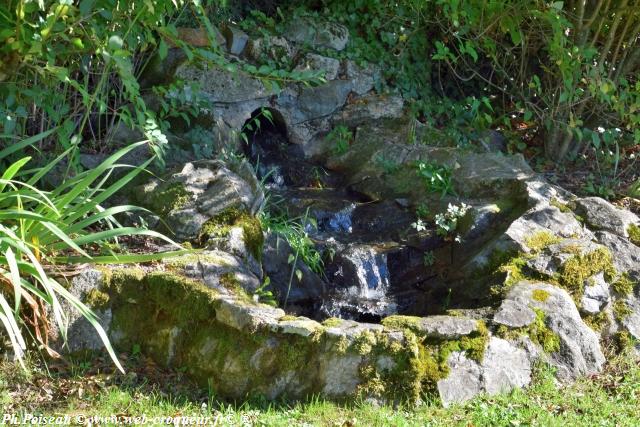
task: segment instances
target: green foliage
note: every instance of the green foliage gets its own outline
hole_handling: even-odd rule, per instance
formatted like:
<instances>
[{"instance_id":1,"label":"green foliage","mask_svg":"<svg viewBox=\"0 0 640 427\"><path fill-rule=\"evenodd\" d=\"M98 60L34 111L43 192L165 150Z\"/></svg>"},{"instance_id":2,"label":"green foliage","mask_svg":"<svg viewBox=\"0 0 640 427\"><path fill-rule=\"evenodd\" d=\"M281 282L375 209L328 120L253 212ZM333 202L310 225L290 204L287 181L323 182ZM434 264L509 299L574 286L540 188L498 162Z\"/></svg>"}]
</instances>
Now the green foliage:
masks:
<instances>
[{"instance_id":1,"label":"green foliage","mask_svg":"<svg viewBox=\"0 0 640 427\"><path fill-rule=\"evenodd\" d=\"M333 150L334 154L339 155L345 154L348 150L353 137L352 133L347 127L343 125L339 125L332 129L326 137L326 139L334 144Z\"/></svg>"},{"instance_id":2,"label":"green foliage","mask_svg":"<svg viewBox=\"0 0 640 427\"><path fill-rule=\"evenodd\" d=\"M253 133L259 132L262 126L262 119L266 119L270 124L274 125L273 116L269 109L262 107L259 111L257 115L251 118L248 122L244 124L239 133L240 137L245 144L249 144L248 135L255 134Z\"/></svg>"},{"instance_id":3,"label":"green foliage","mask_svg":"<svg viewBox=\"0 0 640 427\"><path fill-rule=\"evenodd\" d=\"M48 141L57 142L64 150L84 138L97 140L108 139L106 132L109 126L123 121L127 127L140 129L155 143L163 142L153 130L158 128L155 115L147 109L136 77L156 48L166 55L167 40L189 49L177 36L177 31L171 22L186 8L196 17L204 18L201 7L194 4L167 0L146 1L135 0L120 8L111 0L84 0L79 2L47 0L37 1L11 0L0 8L0 56L3 60L0 72L0 95L5 101L0 109L5 135L32 135L43 130L56 127L56 133L48 136ZM157 144L152 146L158 154L162 151Z\"/></svg>"},{"instance_id":4,"label":"green foliage","mask_svg":"<svg viewBox=\"0 0 640 427\"><path fill-rule=\"evenodd\" d=\"M426 187L429 192L440 193L441 197L451 194L455 195L452 178L452 169L444 165L434 163L421 161L416 164L417 171L417 175L424 180Z\"/></svg>"},{"instance_id":5,"label":"green foliage","mask_svg":"<svg viewBox=\"0 0 640 427\"><path fill-rule=\"evenodd\" d=\"M432 58L448 69L459 82L477 83L503 101L500 110L518 117L524 123L539 123L539 132L545 135L545 152L549 158L558 161L585 153L590 147L600 164L600 179L617 179L622 155L621 147L640 142L638 105L640 101L640 90L635 77L640 65L637 36L638 15L627 11L627 2L573 1L546 3L533 0L523 2L516 7L507 0L495 0L488 2L441 2L441 12L435 18L442 37ZM504 124L510 126L510 118L505 117ZM602 173L605 165L609 175Z\"/></svg>"},{"instance_id":6,"label":"green foliage","mask_svg":"<svg viewBox=\"0 0 640 427\"><path fill-rule=\"evenodd\" d=\"M272 231L283 237L291 247L294 252L294 257L299 258L313 271L320 274L324 269L324 264L322 258L322 254L316 249L315 244L309 236L306 227L315 227L315 220L306 215L299 218L289 218L283 214L275 215L268 212L263 212L259 218L265 231ZM294 263L293 258L289 262Z\"/></svg>"},{"instance_id":7,"label":"green foliage","mask_svg":"<svg viewBox=\"0 0 640 427\"><path fill-rule=\"evenodd\" d=\"M38 345L56 355L47 345L47 324L51 318L66 341L66 315L59 301L64 300L93 325L118 368L122 369L95 314L51 275L57 265L71 262L82 263L94 260L89 247L101 246L127 235L143 235L161 238L177 245L161 235L149 230L120 226L113 216L119 213L142 209L129 206L113 206L106 209L101 206L104 201L133 179L152 159L131 170L108 186L104 186L104 177L118 168L117 160L144 143L138 143L120 150L92 170L78 174L51 191L41 191L36 188L41 178L48 173L72 151L73 147L45 166L31 171L23 170L32 158L24 157L9 165L0 178L0 280L5 287L0 299L0 318L17 357L22 360L27 345L22 333L26 326L24 319L26 307L35 320L32 324ZM36 143L53 131L49 131L38 136L18 142L0 151L0 161ZM124 262L138 262L142 259L135 255L121 256L114 254L100 257L113 263ZM98 300L94 298L94 302L104 303L103 299ZM41 311L46 306L47 313Z\"/></svg>"},{"instance_id":8,"label":"green foliage","mask_svg":"<svg viewBox=\"0 0 640 427\"><path fill-rule=\"evenodd\" d=\"M425 251L423 255L423 265L426 267L430 267L434 265L436 261L435 255L433 251Z\"/></svg>"}]
</instances>

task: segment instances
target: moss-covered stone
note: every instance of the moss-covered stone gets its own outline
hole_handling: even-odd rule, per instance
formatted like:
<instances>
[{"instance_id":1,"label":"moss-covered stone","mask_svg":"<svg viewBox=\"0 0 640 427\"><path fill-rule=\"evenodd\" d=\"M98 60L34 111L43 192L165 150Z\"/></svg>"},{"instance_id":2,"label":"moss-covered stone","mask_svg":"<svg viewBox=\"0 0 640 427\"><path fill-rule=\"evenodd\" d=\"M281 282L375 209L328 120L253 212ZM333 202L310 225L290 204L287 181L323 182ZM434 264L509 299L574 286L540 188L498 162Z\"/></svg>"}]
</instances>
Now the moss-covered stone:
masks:
<instances>
[{"instance_id":1,"label":"moss-covered stone","mask_svg":"<svg viewBox=\"0 0 640 427\"><path fill-rule=\"evenodd\" d=\"M343 319L332 317L327 319L322 322L322 325L329 328L333 327L337 327L341 325L344 322Z\"/></svg>"},{"instance_id":2,"label":"moss-covered stone","mask_svg":"<svg viewBox=\"0 0 640 427\"><path fill-rule=\"evenodd\" d=\"M638 246L640 246L640 226L634 224L630 224L627 229L627 232L629 236L630 241L634 244Z\"/></svg>"},{"instance_id":3,"label":"moss-covered stone","mask_svg":"<svg viewBox=\"0 0 640 427\"><path fill-rule=\"evenodd\" d=\"M109 303L110 299L108 294L98 289L93 288L86 294L84 302L91 308L96 309L102 309L107 307Z\"/></svg>"},{"instance_id":4,"label":"moss-covered stone","mask_svg":"<svg viewBox=\"0 0 640 427\"><path fill-rule=\"evenodd\" d=\"M371 331L365 330L357 336L354 342L354 347L357 352L361 355L366 355L372 352L374 348L378 343L377 336Z\"/></svg>"},{"instance_id":5,"label":"moss-covered stone","mask_svg":"<svg viewBox=\"0 0 640 427\"><path fill-rule=\"evenodd\" d=\"M533 308L536 315L535 321L526 327L518 328L508 328L503 325L498 328L497 334L503 338L510 340L514 340L522 336L528 336L531 340L533 342L538 345L547 353L551 353L559 351L560 347L560 337L550 329L546 323L546 315L542 309Z\"/></svg>"},{"instance_id":6,"label":"moss-covered stone","mask_svg":"<svg viewBox=\"0 0 640 427\"><path fill-rule=\"evenodd\" d=\"M170 212L185 207L192 199L192 195L187 191L182 183L174 182L170 183L163 183L153 190L152 194L148 194L144 196L144 200L140 200L145 206L155 213L161 216L165 216Z\"/></svg>"},{"instance_id":7,"label":"moss-covered stone","mask_svg":"<svg viewBox=\"0 0 640 427\"><path fill-rule=\"evenodd\" d=\"M212 253L202 253L195 252L180 256L164 259L163 263L171 270L181 269L189 265L200 263L207 264L211 264L219 266L225 266L229 265L229 261L223 257Z\"/></svg>"},{"instance_id":8,"label":"moss-covered stone","mask_svg":"<svg viewBox=\"0 0 640 427\"><path fill-rule=\"evenodd\" d=\"M562 239L550 232L544 230L537 232L525 239L525 244L534 252L539 252L548 247L561 241Z\"/></svg>"},{"instance_id":9,"label":"moss-covered stone","mask_svg":"<svg viewBox=\"0 0 640 427\"><path fill-rule=\"evenodd\" d=\"M414 333L419 334L421 329L420 326L421 318L414 316L397 315L393 315L382 319L381 323L388 329L403 330L408 330Z\"/></svg>"},{"instance_id":10,"label":"moss-covered stone","mask_svg":"<svg viewBox=\"0 0 640 427\"><path fill-rule=\"evenodd\" d=\"M556 198L552 198L549 202L550 205L555 207L559 209L561 212L566 213L573 213L572 204L566 204L561 202Z\"/></svg>"},{"instance_id":11,"label":"moss-covered stone","mask_svg":"<svg viewBox=\"0 0 640 427\"><path fill-rule=\"evenodd\" d=\"M241 227L243 231L243 239L247 249L259 262L262 257L262 253L264 242L264 237L260 221L255 217L242 210L235 208L230 208L211 218L204 223L200 231L197 239L200 244L204 244L209 238L216 237L227 237L232 227Z\"/></svg>"},{"instance_id":12,"label":"moss-covered stone","mask_svg":"<svg viewBox=\"0 0 640 427\"><path fill-rule=\"evenodd\" d=\"M248 302L254 301L251 297L245 290L241 285L239 281L234 272L227 272L220 275L219 280L220 284L229 290L233 292L234 295L243 301Z\"/></svg>"},{"instance_id":13,"label":"moss-covered stone","mask_svg":"<svg viewBox=\"0 0 640 427\"><path fill-rule=\"evenodd\" d=\"M420 317L395 315L385 318L382 322L385 328L402 331L408 344L403 349L394 351L401 354L408 348L412 348L410 357L405 367L415 379L411 386L404 390L408 393L418 393L420 389L432 392L436 390L436 386L438 381L447 377L449 373L448 359L452 352L463 352L471 359L481 363L484 356L489 337L489 332L483 321L478 321L476 330L470 334L457 339L447 339L425 336L420 327Z\"/></svg>"},{"instance_id":14,"label":"moss-covered stone","mask_svg":"<svg viewBox=\"0 0 640 427\"><path fill-rule=\"evenodd\" d=\"M584 292L584 287L585 283L589 278L598 273L603 272L608 281L612 280L616 275L616 273L611 252L605 248L599 248L591 252L584 254L576 254L567 260L560 268L556 279L560 285L566 289L573 295L576 300L580 300Z\"/></svg>"}]
</instances>

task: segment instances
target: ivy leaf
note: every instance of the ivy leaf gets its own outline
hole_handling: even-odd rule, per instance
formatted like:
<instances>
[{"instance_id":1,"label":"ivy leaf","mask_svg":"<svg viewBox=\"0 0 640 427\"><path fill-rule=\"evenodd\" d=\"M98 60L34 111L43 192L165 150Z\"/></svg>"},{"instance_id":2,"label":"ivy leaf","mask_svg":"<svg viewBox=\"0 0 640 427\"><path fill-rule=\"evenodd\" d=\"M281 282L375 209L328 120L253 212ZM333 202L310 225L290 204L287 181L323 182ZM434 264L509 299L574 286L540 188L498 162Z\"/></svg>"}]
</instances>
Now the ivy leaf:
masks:
<instances>
[{"instance_id":1,"label":"ivy leaf","mask_svg":"<svg viewBox=\"0 0 640 427\"><path fill-rule=\"evenodd\" d=\"M297 269L296 269L295 273L298 280L299 281L303 280L302 279L303 274L301 270Z\"/></svg>"}]
</instances>

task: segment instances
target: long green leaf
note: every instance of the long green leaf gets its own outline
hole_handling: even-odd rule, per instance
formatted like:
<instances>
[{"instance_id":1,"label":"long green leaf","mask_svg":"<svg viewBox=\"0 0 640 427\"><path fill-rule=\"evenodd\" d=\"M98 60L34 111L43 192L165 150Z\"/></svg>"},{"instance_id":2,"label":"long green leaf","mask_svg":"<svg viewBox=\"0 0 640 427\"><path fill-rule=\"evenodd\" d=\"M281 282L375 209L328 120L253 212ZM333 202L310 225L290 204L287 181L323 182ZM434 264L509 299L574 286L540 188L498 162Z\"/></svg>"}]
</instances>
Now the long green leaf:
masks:
<instances>
[{"instance_id":1,"label":"long green leaf","mask_svg":"<svg viewBox=\"0 0 640 427\"><path fill-rule=\"evenodd\" d=\"M79 232L91 225L113 216L119 213L139 211L151 213L149 210L137 206L129 205L122 205L108 208L96 214L90 216L85 219L74 224L64 229L64 231L68 234Z\"/></svg>"},{"instance_id":2,"label":"long green leaf","mask_svg":"<svg viewBox=\"0 0 640 427\"><path fill-rule=\"evenodd\" d=\"M31 160L31 157L25 157L9 166L5 171L1 177L2 181L0 184L0 194L4 190L7 181L11 180L20 169L27 163Z\"/></svg>"},{"instance_id":3,"label":"long green leaf","mask_svg":"<svg viewBox=\"0 0 640 427\"><path fill-rule=\"evenodd\" d=\"M82 245L94 243L112 239L116 237L139 235L145 235L163 240L173 245L178 248L183 249L180 245L162 234L151 230L142 229L134 227L123 227L120 228L93 233L88 235L82 236L73 241L78 245ZM53 249L63 249L66 245L63 243L57 243L50 246Z\"/></svg>"},{"instance_id":4,"label":"long green leaf","mask_svg":"<svg viewBox=\"0 0 640 427\"><path fill-rule=\"evenodd\" d=\"M136 143L132 144L118 151L107 158L98 166L92 170L67 193L58 200L56 200L56 204L59 209L62 209L68 205L87 189L100 176L114 165L117 161L119 159L134 149L147 143L146 141Z\"/></svg>"},{"instance_id":5,"label":"long green leaf","mask_svg":"<svg viewBox=\"0 0 640 427\"><path fill-rule=\"evenodd\" d=\"M0 150L0 160L2 160L8 156L40 141L47 137L57 130L57 128L53 128L46 131L36 135L23 140L19 142L10 144L9 146L2 150ZM0 139L9 138L11 136L6 135L0 135Z\"/></svg>"},{"instance_id":6,"label":"long green leaf","mask_svg":"<svg viewBox=\"0 0 640 427\"><path fill-rule=\"evenodd\" d=\"M51 280L51 287L58 293L76 309L94 328L100 337L106 349L119 371L123 373L125 372L116 355L114 350L111 345L108 336L100 324L98 316L75 296L72 294L65 288L54 280Z\"/></svg>"},{"instance_id":7,"label":"long green leaf","mask_svg":"<svg viewBox=\"0 0 640 427\"><path fill-rule=\"evenodd\" d=\"M181 250L163 252L148 254L117 254L105 256L98 256L91 258L87 258L74 256L66 257L57 257L53 259L57 263L61 263L76 264L89 262L97 264L118 264L141 263L161 260L162 259L171 258L194 253L193 250L185 249Z\"/></svg>"},{"instance_id":8,"label":"long green leaf","mask_svg":"<svg viewBox=\"0 0 640 427\"><path fill-rule=\"evenodd\" d=\"M7 247L5 254L6 259L8 267L9 267L10 279L14 289L14 314L17 315L19 311L22 293L21 285L21 281L18 264L14 253L11 247Z\"/></svg>"},{"instance_id":9,"label":"long green leaf","mask_svg":"<svg viewBox=\"0 0 640 427\"><path fill-rule=\"evenodd\" d=\"M137 167L118 180L102 192L89 203L87 203L79 208L71 215L66 218L66 222L70 223L75 221L83 216L90 211L94 209L94 207L106 200L131 181L136 176L154 160L150 159L144 163L138 167Z\"/></svg>"}]
</instances>

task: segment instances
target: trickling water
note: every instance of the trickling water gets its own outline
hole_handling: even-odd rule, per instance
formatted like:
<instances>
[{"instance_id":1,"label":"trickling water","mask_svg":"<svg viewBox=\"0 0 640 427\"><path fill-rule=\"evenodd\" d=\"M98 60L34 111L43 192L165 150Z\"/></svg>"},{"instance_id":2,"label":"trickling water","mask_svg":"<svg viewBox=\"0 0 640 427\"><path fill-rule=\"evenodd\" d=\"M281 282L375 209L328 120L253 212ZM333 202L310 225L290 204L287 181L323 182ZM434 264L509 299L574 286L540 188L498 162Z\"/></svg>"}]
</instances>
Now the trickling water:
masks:
<instances>
[{"instance_id":1,"label":"trickling water","mask_svg":"<svg viewBox=\"0 0 640 427\"><path fill-rule=\"evenodd\" d=\"M415 219L415 214L400 204L392 201L372 202L348 191L342 184L342 177L306 160L300 147L288 143L285 133L276 126L263 126L260 131L250 137L247 153L258 166L258 177L264 180L274 196L282 199L281 207L291 217L313 217L318 228L306 224L305 229L320 248L324 250L325 272L313 282L304 277L299 281L294 280L291 285L302 287L319 280L325 283L320 304L294 303L286 309L295 306L296 313L315 318L337 317L362 321L379 321L382 317L409 309L420 310L420 296L426 293L420 286L434 275L423 261L423 251L443 243L433 232L418 233L409 226ZM304 295L304 292L289 293Z\"/></svg>"},{"instance_id":2,"label":"trickling water","mask_svg":"<svg viewBox=\"0 0 640 427\"><path fill-rule=\"evenodd\" d=\"M352 222L352 216L357 204L353 203L352 204L330 216L326 228L332 231L339 232L352 233L353 229Z\"/></svg>"}]
</instances>

